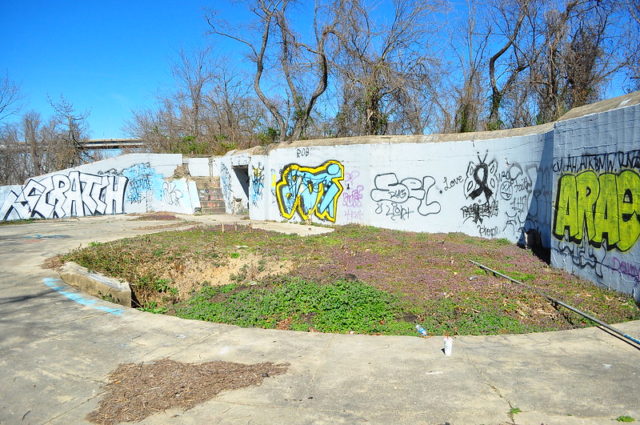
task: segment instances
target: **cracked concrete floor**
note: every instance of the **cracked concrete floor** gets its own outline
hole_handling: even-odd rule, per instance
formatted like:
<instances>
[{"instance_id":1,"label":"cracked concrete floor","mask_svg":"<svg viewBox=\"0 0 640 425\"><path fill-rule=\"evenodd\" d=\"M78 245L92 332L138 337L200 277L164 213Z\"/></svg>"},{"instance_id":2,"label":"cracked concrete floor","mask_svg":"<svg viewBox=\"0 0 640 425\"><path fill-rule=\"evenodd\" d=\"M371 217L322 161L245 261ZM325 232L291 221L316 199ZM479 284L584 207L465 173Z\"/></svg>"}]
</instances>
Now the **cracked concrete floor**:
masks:
<instances>
[{"instance_id":1,"label":"cracked concrete floor","mask_svg":"<svg viewBox=\"0 0 640 425\"><path fill-rule=\"evenodd\" d=\"M441 351L443 338L385 337L307 333L242 328L191 321L128 310L109 310L113 305L76 293L66 286L45 286L43 278L58 278L53 272L38 267L45 258L92 241L103 241L142 233L140 221L131 222L131 217L120 216L0 226L0 424L79 424L96 407L108 374L120 364L170 358L181 362L230 361L244 363L270 362L291 364L287 373L264 381L261 386L226 392L187 411L175 410L159 412L139 423L144 424L238 424L352 424L359 423L390 424L613 424L618 416L627 415L640 420L640 350L596 328L540 334L455 338L452 357L445 357ZM618 325L631 335L640 335L640 321ZM517 407L521 413L509 413Z\"/></svg>"}]
</instances>

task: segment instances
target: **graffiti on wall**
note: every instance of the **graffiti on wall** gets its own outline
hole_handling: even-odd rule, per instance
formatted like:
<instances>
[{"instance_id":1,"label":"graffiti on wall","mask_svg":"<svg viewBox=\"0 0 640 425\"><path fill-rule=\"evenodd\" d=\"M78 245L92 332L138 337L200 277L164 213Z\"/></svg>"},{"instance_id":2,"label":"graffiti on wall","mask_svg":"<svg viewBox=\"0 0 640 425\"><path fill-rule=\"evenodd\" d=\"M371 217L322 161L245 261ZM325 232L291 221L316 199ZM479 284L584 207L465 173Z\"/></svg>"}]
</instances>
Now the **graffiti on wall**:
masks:
<instances>
[{"instance_id":1,"label":"graffiti on wall","mask_svg":"<svg viewBox=\"0 0 640 425\"><path fill-rule=\"evenodd\" d=\"M565 174L560 177L557 184L557 197L554 220L553 235L558 239L578 243L585 241L596 248L606 244L607 250L627 251L635 245L640 235L640 177L635 170L624 170L617 173L608 172L600 173L586 169L576 174Z\"/></svg>"},{"instance_id":2,"label":"graffiti on wall","mask_svg":"<svg viewBox=\"0 0 640 425\"><path fill-rule=\"evenodd\" d=\"M580 269L592 269L593 273L600 281L606 282L618 275L621 281L631 282L636 291L640 290L640 275L633 257L626 256L637 244L640 237L640 150L597 154L585 154L555 158L552 169L556 173L561 174L556 183L556 196L552 216L551 234L557 242L553 248L555 253L572 259L573 265Z\"/></svg>"},{"instance_id":3,"label":"graffiti on wall","mask_svg":"<svg viewBox=\"0 0 640 425\"><path fill-rule=\"evenodd\" d=\"M590 268L594 271L595 275L602 279L603 276L603 267L607 254L606 240L601 247L594 247L585 239L578 243L569 242L569 237L566 238L562 238L554 249L555 252L564 256L568 256L574 265L580 269Z\"/></svg>"},{"instance_id":4,"label":"graffiti on wall","mask_svg":"<svg viewBox=\"0 0 640 425\"><path fill-rule=\"evenodd\" d=\"M467 169L466 176L463 187L465 197L473 202L461 208L463 218L464 222L471 218L475 224L482 223L485 218L493 217L498 215L498 205L496 194L498 187L498 179L497 171L498 165L495 159L488 163L486 160L488 152L483 159L478 155L478 162L472 161L468 164Z\"/></svg>"},{"instance_id":5,"label":"graffiti on wall","mask_svg":"<svg viewBox=\"0 0 640 425\"><path fill-rule=\"evenodd\" d=\"M370 197L376 204L375 214L384 215L395 221L396 219L405 220L410 218L412 214L416 212L422 216L428 216L434 214L438 214L441 210L440 202L429 200L429 191L435 186L435 179L430 176L425 176L421 178L409 177L399 180L395 173L385 173L374 176L374 189L371 190Z\"/></svg>"},{"instance_id":6,"label":"graffiti on wall","mask_svg":"<svg viewBox=\"0 0 640 425\"><path fill-rule=\"evenodd\" d=\"M640 265L636 264L623 260L613 257L610 262L610 269L617 272L621 275L632 280L636 284L640 284Z\"/></svg>"},{"instance_id":7,"label":"graffiti on wall","mask_svg":"<svg viewBox=\"0 0 640 425\"><path fill-rule=\"evenodd\" d=\"M364 219L364 215L362 209L363 205L362 201L364 196L364 185L360 183L360 170L352 170L346 173L343 185L345 186L342 196L342 200L341 203L343 207L341 215L344 218L349 221L360 221Z\"/></svg>"},{"instance_id":8,"label":"graffiti on wall","mask_svg":"<svg viewBox=\"0 0 640 425\"><path fill-rule=\"evenodd\" d=\"M531 199L525 225L525 230L536 230L539 239L535 244L542 245L542 235L545 234L545 246L548 246L547 238L551 228L551 208L548 207L551 203L553 176L550 166L538 166L530 164L526 166L526 171L529 177L533 180L533 176L535 176L535 186L533 187Z\"/></svg>"},{"instance_id":9,"label":"graffiti on wall","mask_svg":"<svg viewBox=\"0 0 640 425\"><path fill-rule=\"evenodd\" d=\"M226 211L232 211L233 209L232 201L231 182L231 177L227 167L224 163L220 165L220 175L221 189L225 206Z\"/></svg>"},{"instance_id":10,"label":"graffiti on wall","mask_svg":"<svg viewBox=\"0 0 640 425\"><path fill-rule=\"evenodd\" d=\"M508 232L510 230L517 235L523 233L529 209L529 202L532 191L532 180L519 163L512 163L507 170L500 172L500 186L499 190L501 207L505 212L506 219L503 232Z\"/></svg>"},{"instance_id":11,"label":"graffiti on wall","mask_svg":"<svg viewBox=\"0 0 640 425\"><path fill-rule=\"evenodd\" d=\"M296 148L296 156L297 158L301 158L308 157L310 154L310 148L308 147L303 147L301 148Z\"/></svg>"},{"instance_id":12,"label":"graffiti on wall","mask_svg":"<svg viewBox=\"0 0 640 425\"><path fill-rule=\"evenodd\" d=\"M335 222L339 198L343 191L343 187L341 183L344 179L344 166L339 162L332 159L317 167L309 167L296 164L291 164L283 168L280 179L276 184L276 197L281 215L290 220L297 211L302 220L307 220L313 215L320 219Z\"/></svg>"},{"instance_id":13,"label":"graffiti on wall","mask_svg":"<svg viewBox=\"0 0 640 425\"><path fill-rule=\"evenodd\" d=\"M163 184L162 200L168 204L172 206L179 206L183 197L183 191L177 188L176 183L172 182L165 181Z\"/></svg>"},{"instance_id":14,"label":"graffiti on wall","mask_svg":"<svg viewBox=\"0 0 640 425\"><path fill-rule=\"evenodd\" d=\"M154 197L157 199L162 199L163 191L163 178L148 162L136 164L119 172L115 170L110 170L109 173L114 174L121 175L127 178L129 182L126 198L128 202L139 204L145 202L147 205L147 211L150 211L150 203Z\"/></svg>"},{"instance_id":15,"label":"graffiti on wall","mask_svg":"<svg viewBox=\"0 0 640 425\"><path fill-rule=\"evenodd\" d=\"M260 163L256 166L252 165L250 177L251 179L251 196L250 194L251 201L254 206L257 206L259 201L262 199L264 187L264 166Z\"/></svg>"},{"instance_id":16,"label":"graffiti on wall","mask_svg":"<svg viewBox=\"0 0 640 425\"><path fill-rule=\"evenodd\" d=\"M553 164L553 171L557 173L565 172L570 173L577 173L584 170L591 170L597 172L613 172L624 169L640 169L640 150L630 150L628 151L621 151L609 153L595 154L585 154L555 158Z\"/></svg>"},{"instance_id":17,"label":"graffiti on wall","mask_svg":"<svg viewBox=\"0 0 640 425\"><path fill-rule=\"evenodd\" d=\"M125 192L129 181L127 177L114 175L97 175L75 171L70 171L40 178L29 179L21 188L20 192L10 191L0 210L0 220L7 220L11 218L25 219L32 218L60 218L65 217L124 213Z\"/></svg>"},{"instance_id":18,"label":"graffiti on wall","mask_svg":"<svg viewBox=\"0 0 640 425\"><path fill-rule=\"evenodd\" d=\"M162 201L169 206L177 207L181 205L181 201L184 197L184 193L188 191L182 182L165 181L164 177L148 162L143 163L138 163L126 168L119 170L113 168L106 171L101 171L97 174L104 175L112 175L123 176L129 179L125 196L127 203L134 204L144 204L147 212L152 211L154 201Z\"/></svg>"}]
</instances>

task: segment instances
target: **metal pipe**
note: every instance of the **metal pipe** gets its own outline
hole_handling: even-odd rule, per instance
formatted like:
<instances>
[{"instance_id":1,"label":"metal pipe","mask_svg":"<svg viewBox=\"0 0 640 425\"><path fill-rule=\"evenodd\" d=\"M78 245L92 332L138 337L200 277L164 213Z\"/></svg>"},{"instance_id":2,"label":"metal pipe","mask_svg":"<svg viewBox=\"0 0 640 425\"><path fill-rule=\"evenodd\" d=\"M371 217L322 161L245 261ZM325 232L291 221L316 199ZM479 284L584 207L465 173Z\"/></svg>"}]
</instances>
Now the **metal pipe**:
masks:
<instances>
[{"instance_id":1,"label":"metal pipe","mask_svg":"<svg viewBox=\"0 0 640 425\"><path fill-rule=\"evenodd\" d=\"M619 330L596 318L551 296L540 290L508 276L473 260L469 260L470 262L479 267L494 274L526 287L543 296L551 301L564 307L582 316L615 333L639 345L640 345L640 340L637 339Z\"/></svg>"}]
</instances>

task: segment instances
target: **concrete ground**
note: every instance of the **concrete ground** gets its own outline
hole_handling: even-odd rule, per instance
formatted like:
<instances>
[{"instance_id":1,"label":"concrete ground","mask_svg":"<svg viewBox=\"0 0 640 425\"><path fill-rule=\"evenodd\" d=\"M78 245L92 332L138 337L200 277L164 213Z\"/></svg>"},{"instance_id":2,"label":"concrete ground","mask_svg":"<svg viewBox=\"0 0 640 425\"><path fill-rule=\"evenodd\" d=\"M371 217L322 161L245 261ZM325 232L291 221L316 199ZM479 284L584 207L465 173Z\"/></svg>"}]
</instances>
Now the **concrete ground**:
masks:
<instances>
[{"instance_id":1,"label":"concrete ground","mask_svg":"<svg viewBox=\"0 0 640 425\"><path fill-rule=\"evenodd\" d=\"M81 424L98 403L107 375L121 363L151 361L166 358L189 363L221 360L248 363L270 362L291 364L286 374L265 379L261 386L226 392L188 411L176 410L161 412L139 423L146 424L509 424L615 424L617 417L624 415L640 420L640 350L596 328L515 336L455 337L452 357L442 355L443 338L390 337L309 333L241 328L186 320L127 309L81 294L57 280L56 274L39 266L47 257L96 241L105 241L150 232L139 228L166 223L133 221L129 216L109 216L0 226L0 424ZM188 219L233 225L234 218L222 216L202 216ZM633 336L640 337L640 321L617 325ZM278 224L272 226L309 231L326 231L322 228ZM509 414L515 407L522 412ZM255 227L273 225L254 223Z\"/></svg>"}]
</instances>

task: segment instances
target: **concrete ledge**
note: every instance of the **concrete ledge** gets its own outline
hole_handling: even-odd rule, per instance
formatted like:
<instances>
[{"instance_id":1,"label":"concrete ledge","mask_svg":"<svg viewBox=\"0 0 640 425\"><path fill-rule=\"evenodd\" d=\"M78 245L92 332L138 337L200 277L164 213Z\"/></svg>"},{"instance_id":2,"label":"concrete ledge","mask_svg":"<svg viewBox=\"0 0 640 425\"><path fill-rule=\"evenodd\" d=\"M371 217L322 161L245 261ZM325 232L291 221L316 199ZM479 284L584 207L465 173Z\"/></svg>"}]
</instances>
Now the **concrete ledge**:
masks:
<instances>
[{"instance_id":1,"label":"concrete ledge","mask_svg":"<svg viewBox=\"0 0 640 425\"><path fill-rule=\"evenodd\" d=\"M61 278L64 282L81 290L85 293L100 298L106 298L110 301L127 307L131 307L131 290L129 284L114 278L107 277L101 274L90 272L85 268L73 262L68 262L63 265L60 271Z\"/></svg>"}]
</instances>

